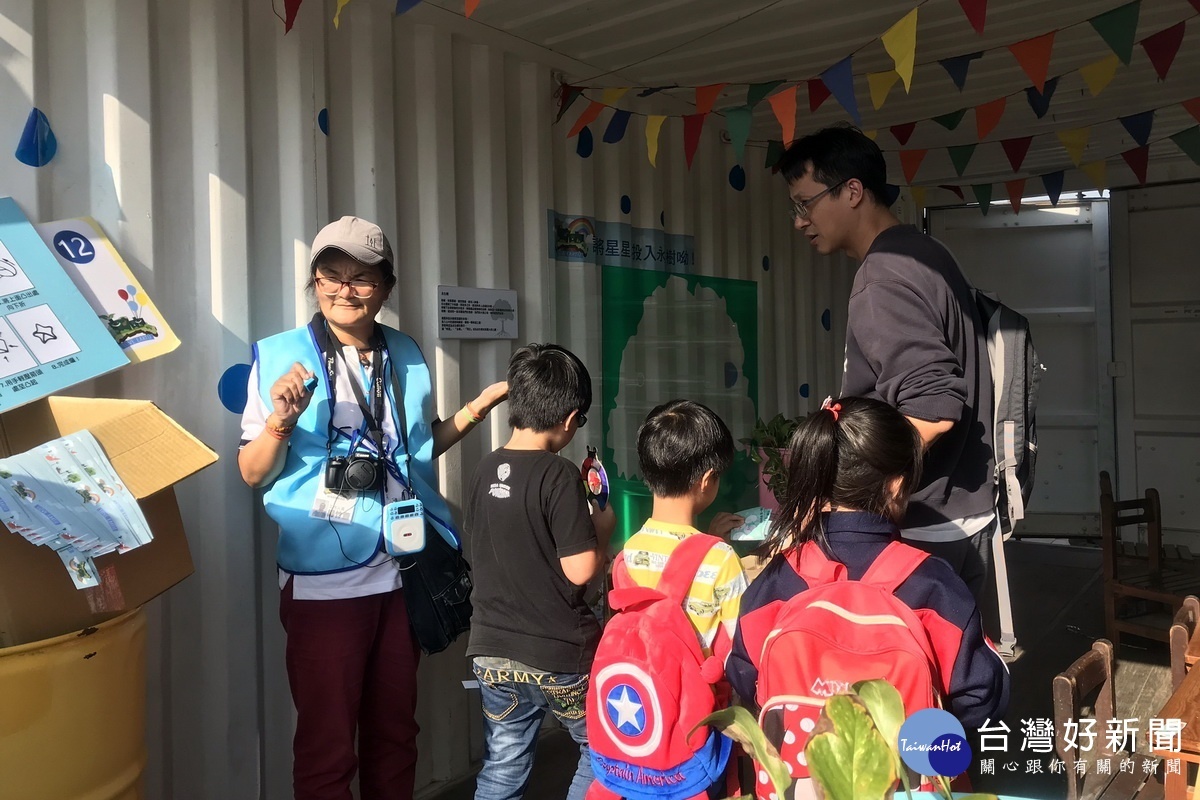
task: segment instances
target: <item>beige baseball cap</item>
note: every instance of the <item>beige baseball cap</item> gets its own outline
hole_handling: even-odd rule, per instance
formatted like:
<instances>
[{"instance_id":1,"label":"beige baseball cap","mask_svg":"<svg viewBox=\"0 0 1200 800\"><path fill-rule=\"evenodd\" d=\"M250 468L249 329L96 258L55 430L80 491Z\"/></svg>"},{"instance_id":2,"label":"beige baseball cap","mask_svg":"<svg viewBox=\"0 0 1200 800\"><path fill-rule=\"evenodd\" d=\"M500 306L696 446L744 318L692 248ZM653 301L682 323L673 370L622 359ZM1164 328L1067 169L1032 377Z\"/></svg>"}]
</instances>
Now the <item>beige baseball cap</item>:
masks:
<instances>
[{"instance_id":1,"label":"beige baseball cap","mask_svg":"<svg viewBox=\"0 0 1200 800\"><path fill-rule=\"evenodd\" d=\"M371 222L352 216L346 216L325 226L313 239L310 269L314 268L318 257L325 251L332 248L340 251L366 265L376 265L386 262L389 267L394 267L393 254L389 241L379 226Z\"/></svg>"}]
</instances>

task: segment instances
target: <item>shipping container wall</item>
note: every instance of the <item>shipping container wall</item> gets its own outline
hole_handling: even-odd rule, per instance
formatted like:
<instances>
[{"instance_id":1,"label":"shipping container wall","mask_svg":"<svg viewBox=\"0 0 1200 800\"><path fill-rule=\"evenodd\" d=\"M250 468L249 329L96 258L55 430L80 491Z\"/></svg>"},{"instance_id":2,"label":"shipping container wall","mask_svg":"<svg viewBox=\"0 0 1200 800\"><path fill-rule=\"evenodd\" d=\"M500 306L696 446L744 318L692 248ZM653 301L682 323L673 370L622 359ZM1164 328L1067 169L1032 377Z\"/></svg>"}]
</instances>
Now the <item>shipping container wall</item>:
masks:
<instances>
[{"instance_id":1,"label":"shipping container wall","mask_svg":"<svg viewBox=\"0 0 1200 800\"><path fill-rule=\"evenodd\" d=\"M197 568L195 575L152 604L149 646L149 798L290 797L291 705L283 666L273 528L235 469L239 424L237 391L217 396L223 374L249 362L251 341L307 321L315 306L304 289L310 240L323 223L348 213L378 221L393 239L400 278L383 318L417 338L435 375L438 410L445 417L501 376L513 347L528 341L558 341L581 354L599 380L601 357L601 269L596 264L555 262L548 242L549 210L693 237L697 262L681 270L758 282L759 415L814 409L840 378L846 295L853 270L841 259L813 260L806 242L790 228L784 183L762 167L766 148L752 143L745 154L745 188L730 184L737 156L722 136L720 116L710 116L690 170L685 163L681 119L666 121L655 168L647 160L644 117L634 117L622 142L603 143L608 111L591 126L592 152L586 159L566 130L586 104L581 99L556 126L556 71L577 66L435 7L420 6L397 19L391 0L357 0L333 28L334 2L305 2L290 34L266 0L3 0L0 6L0 151L11 155L34 106L46 114L58 141L58 154L40 169L0 156L0 194L12 195L35 222L87 215L98 220L184 342L176 352L76 388L83 395L149 398L220 452L221 462L177 487ZM468 674L461 644L421 666L421 787L466 774L480 754L478 701L461 684ZM438 338L436 291L442 285L516 289L520 338L479 341ZM508 437L503 412L441 461L443 490L457 510L474 462Z\"/></svg>"}]
</instances>

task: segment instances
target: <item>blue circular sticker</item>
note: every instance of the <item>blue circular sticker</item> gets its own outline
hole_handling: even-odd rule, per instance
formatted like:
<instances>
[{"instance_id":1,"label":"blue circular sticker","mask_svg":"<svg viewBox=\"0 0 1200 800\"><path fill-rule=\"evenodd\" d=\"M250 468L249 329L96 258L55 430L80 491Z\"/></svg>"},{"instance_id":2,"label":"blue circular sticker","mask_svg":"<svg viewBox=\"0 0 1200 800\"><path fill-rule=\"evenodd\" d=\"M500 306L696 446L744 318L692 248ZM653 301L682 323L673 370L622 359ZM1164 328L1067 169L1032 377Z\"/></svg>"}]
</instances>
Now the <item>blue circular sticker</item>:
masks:
<instances>
[{"instance_id":1,"label":"blue circular sticker","mask_svg":"<svg viewBox=\"0 0 1200 800\"><path fill-rule=\"evenodd\" d=\"M945 710L931 708L919 711L910 716L901 726L898 741L901 758L909 768L922 775L939 775L947 777L954 777L966 771L973 755L965 737L965 730L957 718Z\"/></svg>"},{"instance_id":2,"label":"blue circular sticker","mask_svg":"<svg viewBox=\"0 0 1200 800\"><path fill-rule=\"evenodd\" d=\"M223 406L232 413L241 414L244 410L248 400L248 381L252 365L246 364L235 364L227 369L219 379L217 390L219 399Z\"/></svg>"},{"instance_id":3,"label":"blue circular sticker","mask_svg":"<svg viewBox=\"0 0 1200 800\"><path fill-rule=\"evenodd\" d=\"M627 195L622 195L620 202L620 207L622 212L628 215L631 211L632 204L631 203L631 198Z\"/></svg>"},{"instance_id":4,"label":"blue circular sticker","mask_svg":"<svg viewBox=\"0 0 1200 800\"><path fill-rule=\"evenodd\" d=\"M62 230L53 237L53 246L59 255L76 264L87 264L95 258L95 250L90 240L82 234L73 230Z\"/></svg>"}]
</instances>

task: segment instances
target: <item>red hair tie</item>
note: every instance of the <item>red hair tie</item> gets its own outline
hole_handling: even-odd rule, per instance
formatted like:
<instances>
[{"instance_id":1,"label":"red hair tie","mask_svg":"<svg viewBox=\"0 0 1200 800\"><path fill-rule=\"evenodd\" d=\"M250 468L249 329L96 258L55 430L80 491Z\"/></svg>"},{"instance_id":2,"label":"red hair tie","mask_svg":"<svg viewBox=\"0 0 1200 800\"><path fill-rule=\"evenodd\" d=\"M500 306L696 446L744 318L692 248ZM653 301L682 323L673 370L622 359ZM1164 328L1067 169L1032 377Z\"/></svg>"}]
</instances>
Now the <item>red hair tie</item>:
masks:
<instances>
[{"instance_id":1,"label":"red hair tie","mask_svg":"<svg viewBox=\"0 0 1200 800\"><path fill-rule=\"evenodd\" d=\"M825 399L820 410L828 410L833 416L835 423L838 421L842 407L840 403L833 403L831 395Z\"/></svg>"}]
</instances>

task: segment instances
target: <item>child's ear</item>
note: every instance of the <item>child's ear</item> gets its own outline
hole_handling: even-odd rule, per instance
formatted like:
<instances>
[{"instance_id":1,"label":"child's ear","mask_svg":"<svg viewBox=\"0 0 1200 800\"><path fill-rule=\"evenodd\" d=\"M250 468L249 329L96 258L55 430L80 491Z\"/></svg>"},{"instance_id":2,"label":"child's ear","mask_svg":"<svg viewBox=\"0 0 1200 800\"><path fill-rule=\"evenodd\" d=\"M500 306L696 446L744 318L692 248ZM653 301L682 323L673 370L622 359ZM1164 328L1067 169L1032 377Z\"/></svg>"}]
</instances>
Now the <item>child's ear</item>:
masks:
<instances>
[{"instance_id":1,"label":"child's ear","mask_svg":"<svg viewBox=\"0 0 1200 800\"><path fill-rule=\"evenodd\" d=\"M702 495L710 492L714 492L719 485L720 476L712 469L708 469L702 476L699 483Z\"/></svg>"},{"instance_id":2,"label":"child's ear","mask_svg":"<svg viewBox=\"0 0 1200 800\"><path fill-rule=\"evenodd\" d=\"M570 426L572 422L578 415L578 410L572 410L565 419L562 424L564 430L569 430Z\"/></svg>"}]
</instances>

